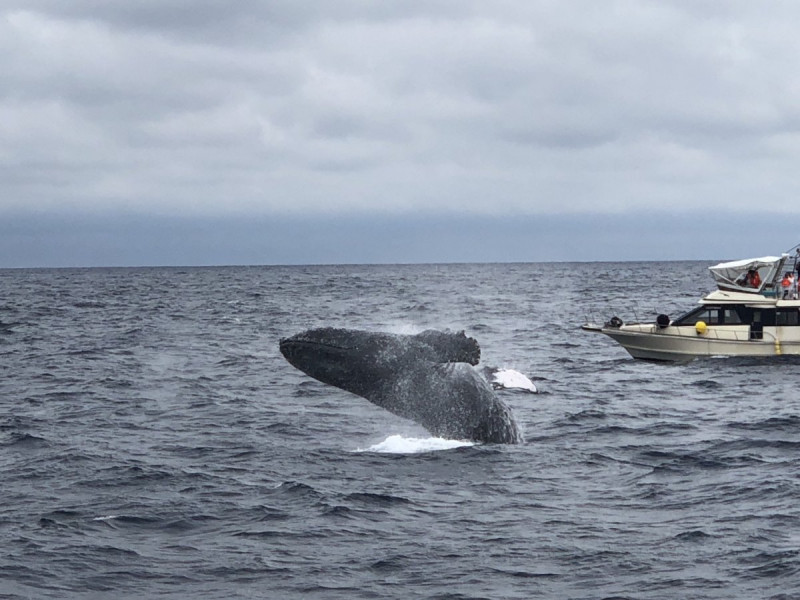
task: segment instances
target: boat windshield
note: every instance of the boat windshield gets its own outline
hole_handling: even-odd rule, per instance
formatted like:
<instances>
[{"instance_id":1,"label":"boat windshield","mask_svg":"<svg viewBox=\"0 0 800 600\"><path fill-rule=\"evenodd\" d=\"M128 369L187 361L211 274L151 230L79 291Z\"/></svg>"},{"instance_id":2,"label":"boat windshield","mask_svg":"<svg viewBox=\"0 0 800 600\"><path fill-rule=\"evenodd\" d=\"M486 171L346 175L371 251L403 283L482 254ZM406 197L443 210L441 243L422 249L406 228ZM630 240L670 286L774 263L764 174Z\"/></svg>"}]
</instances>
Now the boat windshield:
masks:
<instances>
[{"instance_id":1,"label":"boat windshield","mask_svg":"<svg viewBox=\"0 0 800 600\"><path fill-rule=\"evenodd\" d=\"M709 268L718 288L753 293L759 293L766 289L773 289L775 281L779 275L788 255L784 255L780 257L766 257L721 263Z\"/></svg>"}]
</instances>

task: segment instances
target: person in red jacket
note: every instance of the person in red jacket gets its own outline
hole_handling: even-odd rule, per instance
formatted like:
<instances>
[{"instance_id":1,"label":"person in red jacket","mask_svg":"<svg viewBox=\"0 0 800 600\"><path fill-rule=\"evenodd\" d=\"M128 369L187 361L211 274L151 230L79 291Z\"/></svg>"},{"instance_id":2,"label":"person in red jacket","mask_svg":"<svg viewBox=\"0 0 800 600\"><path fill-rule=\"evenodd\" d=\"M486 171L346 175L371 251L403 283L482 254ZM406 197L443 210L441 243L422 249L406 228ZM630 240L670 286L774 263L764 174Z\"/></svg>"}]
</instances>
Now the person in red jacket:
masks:
<instances>
[{"instance_id":1,"label":"person in red jacket","mask_svg":"<svg viewBox=\"0 0 800 600\"><path fill-rule=\"evenodd\" d=\"M793 295L794 279L792 272L786 272L781 282L781 285L783 289L783 293L782 298L785 299L791 295Z\"/></svg>"}]
</instances>

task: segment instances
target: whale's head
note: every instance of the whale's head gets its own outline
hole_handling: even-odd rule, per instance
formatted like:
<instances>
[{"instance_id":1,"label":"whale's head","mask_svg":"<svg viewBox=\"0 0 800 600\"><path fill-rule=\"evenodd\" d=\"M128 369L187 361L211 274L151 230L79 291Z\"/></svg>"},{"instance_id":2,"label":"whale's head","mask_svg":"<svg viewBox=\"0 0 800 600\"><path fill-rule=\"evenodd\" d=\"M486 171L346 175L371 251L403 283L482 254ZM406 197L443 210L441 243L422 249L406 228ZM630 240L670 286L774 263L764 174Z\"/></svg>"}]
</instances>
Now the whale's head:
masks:
<instances>
[{"instance_id":1,"label":"whale's head","mask_svg":"<svg viewBox=\"0 0 800 600\"><path fill-rule=\"evenodd\" d=\"M461 333L426 331L416 335L406 335L335 328L319 328L305 331L291 337L280 340L280 350L289 363L317 380L346 390L367 398L377 390L392 385L397 375L421 363L466 362L476 365L481 354L477 342Z\"/></svg>"},{"instance_id":2,"label":"whale's head","mask_svg":"<svg viewBox=\"0 0 800 600\"><path fill-rule=\"evenodd\" d=\"M312 377L324 383L338 387L362 396L366 395L377 382L384 381L394 371L394 354L391 350L391 340L386 334L370 333L334 328L320 328L305 331L288 338L280 339L280 351L290 364Z\"/></svg>"}]
</instances>

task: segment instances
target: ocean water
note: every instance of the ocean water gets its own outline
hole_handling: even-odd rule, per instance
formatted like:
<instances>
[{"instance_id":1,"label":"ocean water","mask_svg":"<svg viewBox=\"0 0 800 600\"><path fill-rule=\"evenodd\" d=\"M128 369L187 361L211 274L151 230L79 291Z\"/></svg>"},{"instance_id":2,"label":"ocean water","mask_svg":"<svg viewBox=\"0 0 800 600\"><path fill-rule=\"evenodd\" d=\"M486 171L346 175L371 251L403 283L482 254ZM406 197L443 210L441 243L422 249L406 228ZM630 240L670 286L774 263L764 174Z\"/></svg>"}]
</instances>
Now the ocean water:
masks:
<instances>
[{"instance_id":1,"label":"ocean water","mask_svg":"<svg viewBox=\"0 0 800 600\"><path fill-rule=\"evenodd\" d=\"M712 284L704 262L630 263L2 270L0 283L0 598L440 598L586 598L799 598L800 590L800 360L712 359L678 366L636 362L608 338L579 330L587 316L648 319L689 309ZM431 438L424 430L341 390L323 385L291 367L278 352L278 340L307 328L327 325L409 333L429 328L464 330L482 344L482 364L519 371L534 380L540 394L501 392L527 437L522 445L483 445Z\"/></svg>"}]
</instances>

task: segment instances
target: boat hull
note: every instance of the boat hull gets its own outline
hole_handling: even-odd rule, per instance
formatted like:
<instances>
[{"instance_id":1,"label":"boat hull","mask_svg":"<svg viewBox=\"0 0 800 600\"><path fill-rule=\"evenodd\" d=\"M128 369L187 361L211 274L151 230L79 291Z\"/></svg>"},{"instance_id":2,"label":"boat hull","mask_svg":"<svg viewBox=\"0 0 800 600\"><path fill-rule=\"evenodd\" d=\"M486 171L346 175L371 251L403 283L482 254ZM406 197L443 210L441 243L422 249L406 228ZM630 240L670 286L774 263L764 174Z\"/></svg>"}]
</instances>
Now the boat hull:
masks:
<instances>
[{"instance_id":1,"label":"boat hull","mask_svg":"<svg viewBox=\"0 0 800 600\"><path fill-rule=\"evenodd\" d=\"M625 325L621 327L603 327L587 325L583 329L604 334L616 341L634 358L655 361L684 362L700 357L721 356L763 357L781 355L800 355L800 339L785 339L778 330L784 328L765 328L762 339L750 339L749 328L728 328L723 330L710 328L703 334L699 334L691 327L675 327L659 328L654 325Z\"/></svg>"}]
</instances>

